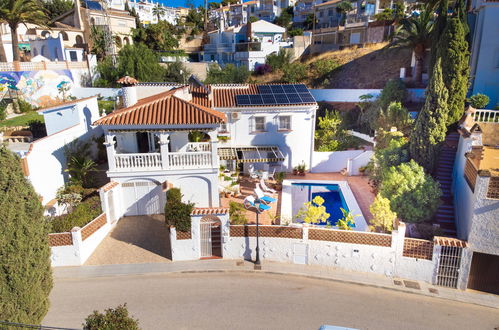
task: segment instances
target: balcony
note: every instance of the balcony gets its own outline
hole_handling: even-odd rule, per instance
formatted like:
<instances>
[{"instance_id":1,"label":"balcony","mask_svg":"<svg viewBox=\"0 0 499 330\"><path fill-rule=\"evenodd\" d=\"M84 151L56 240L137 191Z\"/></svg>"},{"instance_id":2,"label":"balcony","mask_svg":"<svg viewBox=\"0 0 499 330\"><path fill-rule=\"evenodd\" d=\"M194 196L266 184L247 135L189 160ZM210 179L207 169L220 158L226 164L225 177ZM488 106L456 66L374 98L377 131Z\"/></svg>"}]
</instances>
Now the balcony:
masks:
<instances>
[{"instance_id":1,"label":"balcony","mask_svg":"<svg viewBox=\"0 0 499 330\"><path fill-rule=\"evenodd\" d=\"M260 42L251 42L249 43L239 43L235 45L236 51L237 52L259 51L261 51L262 47Z\"/></svg>"}]
</instances>

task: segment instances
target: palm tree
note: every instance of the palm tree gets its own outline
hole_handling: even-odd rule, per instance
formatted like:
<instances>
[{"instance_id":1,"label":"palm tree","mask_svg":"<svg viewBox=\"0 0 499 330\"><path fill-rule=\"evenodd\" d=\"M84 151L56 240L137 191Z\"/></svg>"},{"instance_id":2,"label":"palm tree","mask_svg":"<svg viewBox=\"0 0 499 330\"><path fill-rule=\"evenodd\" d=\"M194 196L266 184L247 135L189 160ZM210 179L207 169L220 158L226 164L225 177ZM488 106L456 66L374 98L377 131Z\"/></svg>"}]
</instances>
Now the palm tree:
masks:
<instances>
[{"instance_id":1,"label":"palm tree","mask_svg":"<svg viewBox=\"0 0 499 330\"><path fill-rule=\"evenodd\" d=\"M353 10L353 6L350 1L345 0L343 1L337 5L336 10L336 12L342 15L342 17L340 25L344 25L346 21L346 17L347 13Z\"/></svg>"},{"instance_id":2,"label":"palm tree","mask_svg":"<svg viewBox=\"0 0 499 330\"><path fill-rule=\"evenodd\" d=\"M154 6L152 10L152 14L156 16L159 24L160 18L160 17L164 15L165 14L165 10L163 6L162 7L159 3Z\"/></svg>"},{"instance_id":3,"label":"palm tree","mask_svg":"<svg viewBox=\"0 0 499 330\"><path fill-rule=\"evenodd\" d=\"M13 59L15 61L19 61L20 59L17 30L19 24L25 24L30 23L42 26L46 25L48 18L39 1L35 0L2 0L0 3L0 21L5 21L9 26L11 30L12 41Z\"/></svg>"},{"instance_id":4,"label":"palm tree","mask_svg":"<svg viewBox=\"0 0 499 330\"><path fill-rule=\"evenodd\" d=\"M3 42L3 38L1 34L0 36L0 62L7 62L6 54L5 51Z\"/></svg>"},{"instance_id":5,"label":"palm tree","mask_svg":"<svg viewBox=\"0 0 499 330\"><path fill-rule=\"evenodd\" d=\"M413 50L416 62L415 65L415 70L414 81L420 84L422 81L422 76L423 66L426 54L426 49L430 46L433 28L433 10L426 8L418 16L414 16L400 20L400 25L395 32L395 36L391 46L409 48Z\"/></svg>"}]
</instances>

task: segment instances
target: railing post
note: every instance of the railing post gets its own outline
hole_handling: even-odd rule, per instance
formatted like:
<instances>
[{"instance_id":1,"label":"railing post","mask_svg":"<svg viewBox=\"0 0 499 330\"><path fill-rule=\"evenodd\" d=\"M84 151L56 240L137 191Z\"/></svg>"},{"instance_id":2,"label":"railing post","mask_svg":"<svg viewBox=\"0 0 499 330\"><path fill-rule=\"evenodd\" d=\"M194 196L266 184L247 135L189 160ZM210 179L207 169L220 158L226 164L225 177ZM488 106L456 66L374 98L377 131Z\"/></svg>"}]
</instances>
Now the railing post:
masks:
<instances>
[{"instance_id":1,"label":"railing post","mask_svg":"<svg viewBox=\"0 0 499 330\"><path fill-rule=\"evenodd\" d=\"M160 150L161 158L161 163L162 169L168 169L170 165L169 162L168 152L169 138L169 134L162 131L159 135Z\"/></svg>"},{"instance_id":2,"label":"railing post","mask_svg":"<svg viewBox=\"0 0 499 330\"><path fill-rule=\"evenodd\" d=\"M111 171L116 169L115 152L115 146L114 148L115 143L114 138L115 136L108 133L105 136L105 140L104 144L106 147L108 162L109 170L111 170Z\"/></svg>"}]
</instances>

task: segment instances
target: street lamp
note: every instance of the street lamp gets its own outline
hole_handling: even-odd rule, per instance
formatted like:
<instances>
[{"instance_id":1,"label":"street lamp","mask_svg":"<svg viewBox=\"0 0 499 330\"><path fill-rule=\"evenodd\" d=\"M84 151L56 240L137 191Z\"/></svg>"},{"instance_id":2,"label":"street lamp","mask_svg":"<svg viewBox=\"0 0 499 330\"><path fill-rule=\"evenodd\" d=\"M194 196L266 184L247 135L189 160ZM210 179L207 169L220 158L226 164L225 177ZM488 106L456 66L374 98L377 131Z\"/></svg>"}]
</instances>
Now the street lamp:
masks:
<instances>
[{"instance_id":1,"label":"street lamp","mask_svg":"<svg viewBox=\"0 0 499 330\"><path fill-rule=\"evenodd\" d=\"M252 209L255 211L256 215L256 258L254 266L254 269L259 270L261 270L261 264L259 250L259 214L264 211L270 209L271 207L267 205L262 203L260 199L250 196L251 198L247 197L245 202L244 205L247 210Z\"/></svg>"}]
</instances>

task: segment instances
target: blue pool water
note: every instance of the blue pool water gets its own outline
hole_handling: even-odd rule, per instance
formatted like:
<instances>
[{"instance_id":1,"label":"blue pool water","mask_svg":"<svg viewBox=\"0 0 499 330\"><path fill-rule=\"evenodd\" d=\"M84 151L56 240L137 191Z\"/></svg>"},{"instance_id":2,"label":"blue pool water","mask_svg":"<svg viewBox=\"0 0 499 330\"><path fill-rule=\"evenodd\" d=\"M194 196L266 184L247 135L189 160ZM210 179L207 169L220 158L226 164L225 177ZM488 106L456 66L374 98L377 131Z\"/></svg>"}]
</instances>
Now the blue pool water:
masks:
<instances>
[{"instance_id":1,"label":"blue pool water","mask_svg":"<svg viewBox=\"0 0 499 330\"><path fill-rule=\"evenodd\" d=\"M330 214L330 216L326 223L320 223L320 225L328 225L334 226L337 221L343 217L340 208L350 211L346 203L340 187L336 184L304 183L292 183L293 209L293 215L295 215L305 202L308 202L312 200L317 196L322 197L325 201L323 205L326 207L326 212Z\"/></svg>"}]
</instances>

